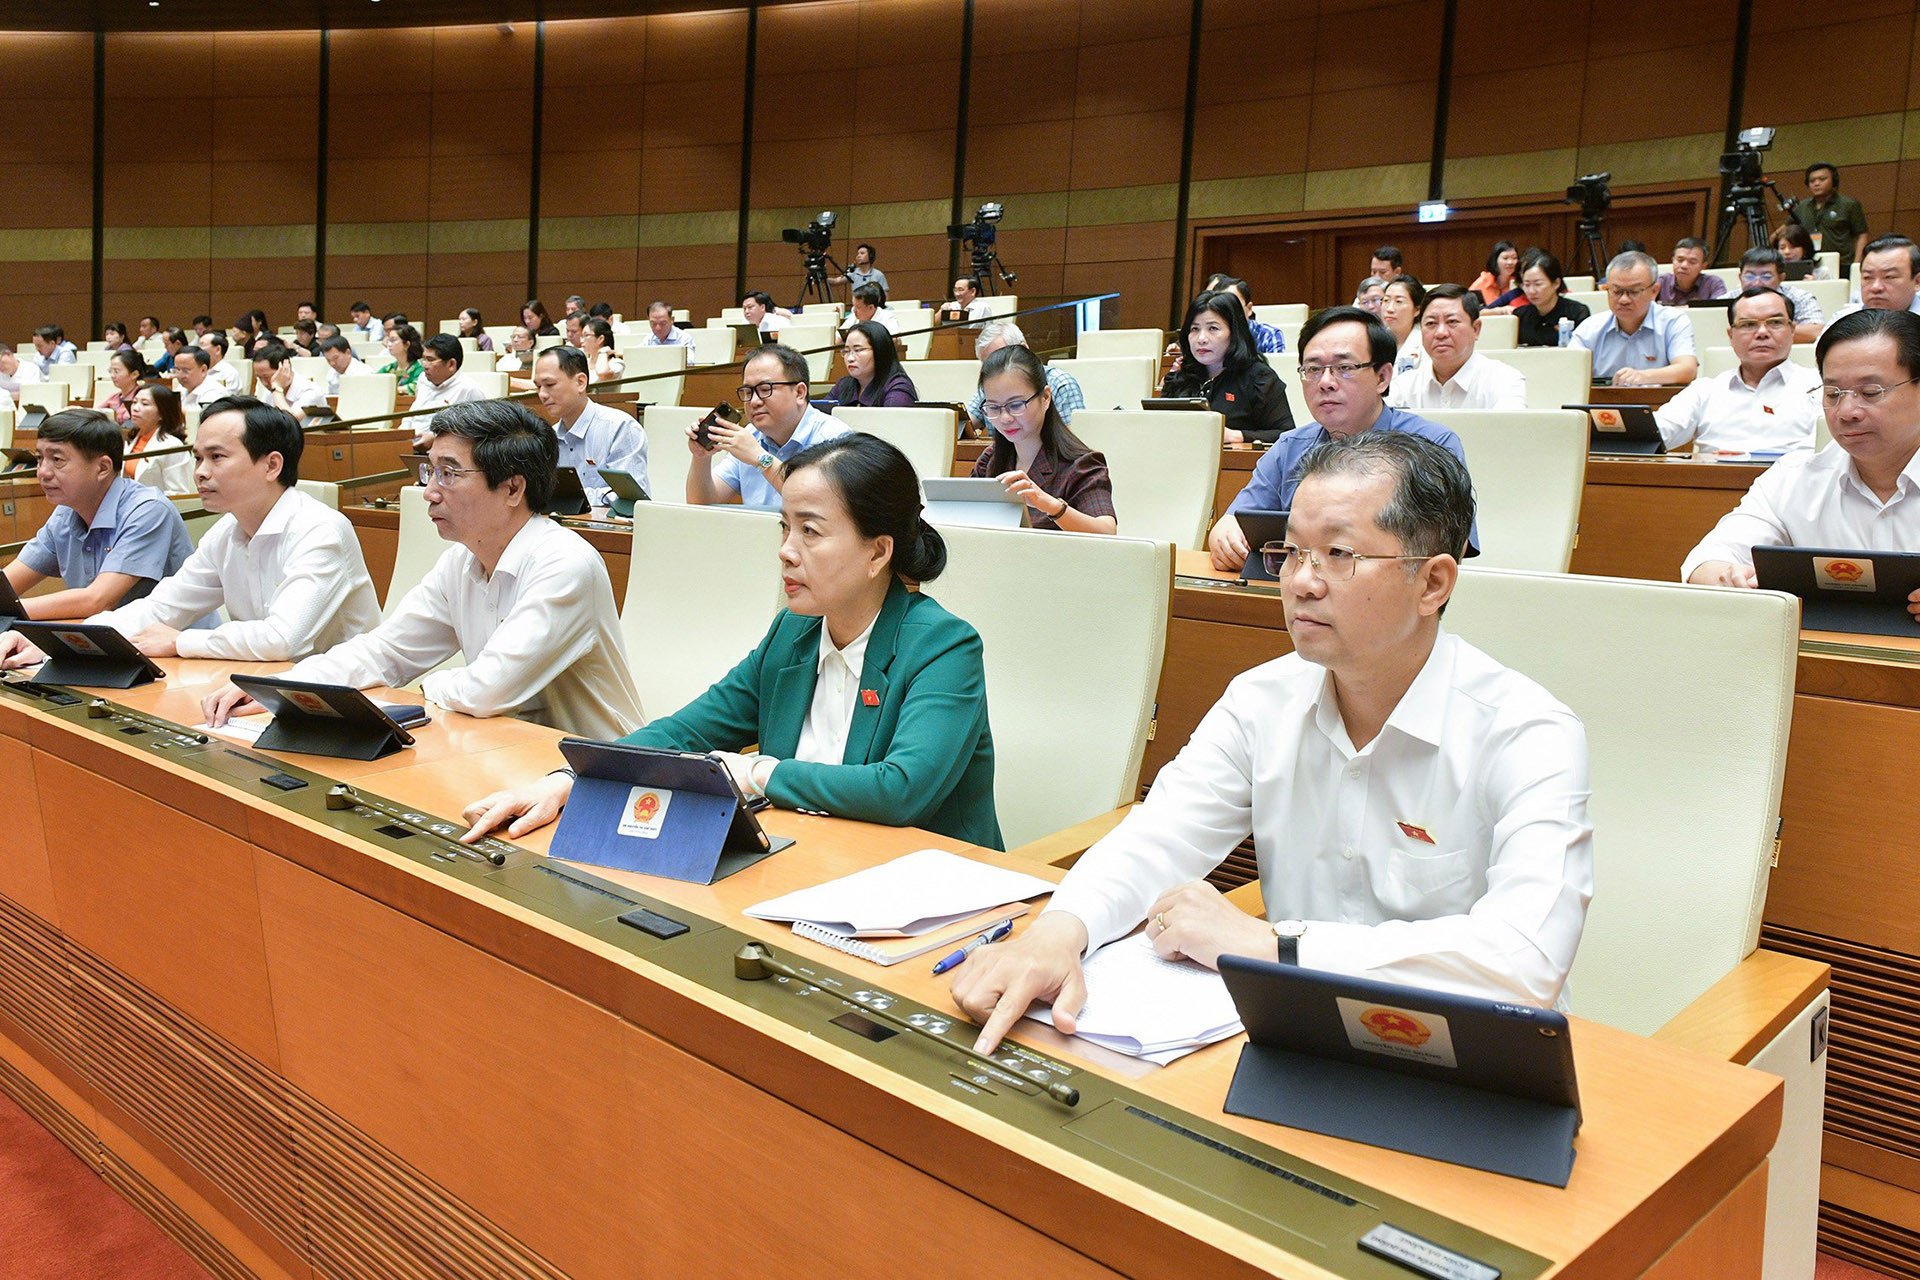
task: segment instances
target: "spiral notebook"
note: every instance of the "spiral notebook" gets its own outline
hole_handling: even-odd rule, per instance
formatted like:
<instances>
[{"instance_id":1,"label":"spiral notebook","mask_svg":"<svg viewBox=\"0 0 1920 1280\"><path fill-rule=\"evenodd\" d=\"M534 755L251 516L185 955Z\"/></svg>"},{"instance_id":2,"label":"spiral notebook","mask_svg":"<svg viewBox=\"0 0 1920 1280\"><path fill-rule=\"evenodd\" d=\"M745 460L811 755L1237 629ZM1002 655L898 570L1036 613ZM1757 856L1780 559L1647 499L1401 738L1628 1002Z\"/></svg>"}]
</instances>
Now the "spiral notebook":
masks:
<instances>
[{"instance_id":1,"label":"spiral notebook","mask_svg":"<svg viewBox=\"0 0 1920 1280\"><path fill-rule=\"evenodd\" d=\"M1028 913L1028 907L1021 903L979 913L952 927L931 934L874 941L864 940L830 926L808 921L792 922L795 934L875 964L889 966L924 955L957 949L981 935Z\"/></svg>"}]
</instances>

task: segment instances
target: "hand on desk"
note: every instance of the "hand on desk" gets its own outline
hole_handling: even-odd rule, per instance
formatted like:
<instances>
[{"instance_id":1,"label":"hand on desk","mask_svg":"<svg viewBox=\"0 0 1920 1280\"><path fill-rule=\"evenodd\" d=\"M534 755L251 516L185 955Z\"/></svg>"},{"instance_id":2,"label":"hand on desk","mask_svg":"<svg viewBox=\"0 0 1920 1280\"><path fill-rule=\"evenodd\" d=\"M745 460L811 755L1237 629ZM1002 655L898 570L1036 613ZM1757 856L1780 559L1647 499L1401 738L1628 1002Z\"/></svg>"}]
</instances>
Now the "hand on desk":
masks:
<instances>
[{"instance_id":1,"label":"hand on desk","mask_svg":"<svg viewBox=\"0 0 1920 1280\"><path fill-rule=\"evenodd\" d=\"M1077 917L1065 912L1046 912L1010 942L981 946L957 971L951 987L954 1000L969 1017L984 1026L974 1046L978 1053L991 1054L1032 1003L1042 1001L1052 1004L1054 1025L1065 1034L1072 1034L1087 995L1080 960L1088 942L1086 927Z\"/></svg>"},{"instance_id":2,"label":"hand on desk","mask_svg":"<svg viewBox=\"0 0 1920 1280\"><path fill-rule=\"evenodd\" d=\"M1160 896L1148 910L1146 931L1158 955L1167 959L1186 958L1216 970L1222 953L1271 960L1277 956L1277 943L1270 924L1230 904L1216 887L1202 880L1181 885Z\"/></svg>"},{"instance_id":3,"label":"hand on desk","mask_svg":"<svg viewBox=\"0 0 1920 1280\"><path fill-rule=\"evenodd\" d=\"M517 838L555 821L568 800L575 779L571 773L562 771L550 774L525 787L495 792L465 807L461 816L471 827L461 838L462 842L472 843L512 819L506 831L508 837Z\"/></svg>"},{"instance_id":4,"label":"hand on desk","mask_svg":"<svg viewBox=\"0 0 1920 1280\"><path fill-rule=\"evenodd\" d=\"M1237 571L1243 567L1251 551L1250 545L1236 518L1229 514L1222 517L1215 525L1209 535L1208 542L1213 568L1220 571Z\"/></svg>"},{"instance_id":5,"label":"hand on desk","mask_svg":"<svg viewBox=\"0 0 1920 1280\"><path fill-rule=\"evenodd\" d=\"M1757 575L1752 566L1723 561L1708 561L1696 567L1688 579L1689 583L1753 589L1757 587Z\"/></svg>"},{"instance_id":6,"label":"hand on desk","mask_svg":"<svg viewBox=\"0 0 1920 1280\"><path fill-rule=\"evenodd\" d=\"M159 623L155 623L130 637L130 641L137 650L148 657L169 657L178 656L177 641L179 630Z\"/></svg>"},{"instance_id":7,"label":"hand on desk","mask_svg":"<svg viewBox=\"0 0 1920 1280\"><path fill-rule=\"evenodd\" d=\"M251 714L263 711L263 707L233 684L229 683L203 699L202 708L207 724L216 728L223 726L234 716Z\"/></svg>"},{"instance_id":8,"label":"hand on desk","mask_svg":"<svg viewBox=\"0 0 1920 1280\"><path fill-rule=\"evenodd\" d=\"M0 669L15 669L39 664L45 660L45 654L19 634L10 631L0 634Z\"/></svg>"}]
</instances>

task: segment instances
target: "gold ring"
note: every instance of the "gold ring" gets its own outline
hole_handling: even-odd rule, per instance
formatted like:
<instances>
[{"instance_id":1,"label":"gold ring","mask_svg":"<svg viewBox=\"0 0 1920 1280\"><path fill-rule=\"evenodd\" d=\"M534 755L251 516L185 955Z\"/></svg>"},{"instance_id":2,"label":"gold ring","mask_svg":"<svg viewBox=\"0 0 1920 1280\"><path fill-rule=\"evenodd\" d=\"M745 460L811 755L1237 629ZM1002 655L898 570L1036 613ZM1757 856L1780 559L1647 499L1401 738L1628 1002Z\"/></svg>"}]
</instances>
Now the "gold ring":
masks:
<instances>
[{"instance_id":1,"label":"gold ring","mask_svg":"<svg viewBox=\"0 0 1920 1280\"><path fill-rule=\"evenodd\" d=\"M1167 927L1164 916L1164 912L1159 912L1154 916L1154 920L1160 932L1164 933Z\"/></svg>"}]
</instances>

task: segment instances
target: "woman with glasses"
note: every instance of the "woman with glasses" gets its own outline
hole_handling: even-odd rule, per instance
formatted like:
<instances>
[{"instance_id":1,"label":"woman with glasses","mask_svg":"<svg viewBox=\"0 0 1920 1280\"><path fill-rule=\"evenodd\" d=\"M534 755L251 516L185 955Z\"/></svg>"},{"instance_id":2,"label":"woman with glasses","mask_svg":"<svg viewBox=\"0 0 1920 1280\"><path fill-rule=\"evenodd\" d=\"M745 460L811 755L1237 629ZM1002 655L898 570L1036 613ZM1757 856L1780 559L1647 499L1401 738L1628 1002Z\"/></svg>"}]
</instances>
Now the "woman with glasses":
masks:
<instances>
[{"instance_id":1,"label":"woman with glasses","mask_svg":"<svg viewBox=\"0 0 1920 1280\"><path fill-rule=\"evenodd\" d=\"M128 427L132 435L124 465L124 473L128 478L170 494L193 494L196 489L194 478L195 461L192 453L183 449L188 444L179 394L163 383L155 382L139 388L131 399ZM141 456L148 451L181 449L149 458Z\"/></svg>"},{"instance_id":2,"label":"woman with glasses","mask_svg":"<svg viewBox=\"0 0 1920 1280\"><path fill-rule=\"evenodd\" d=\"M758 646L713 687L685 707L622 739L635 745L712 755L725 764L743 795L775 805L887 825L917 827L991 848L1003 847L993 799L993 758L981 641L975 629L917 590L946 567L945 541L923 518L918 479L907 457L888 442L857 432L811 446L785 463L780 573L787 603ZM511 839L554 821L570 796L574 777L563 769L527 786L486 796L465 808L469 841L504 824Z\"/></svg>"},{"instance_id":3,"label":"woman with glasses","mask_svg":"<svg viewBox=\"0 0 1920 1280\"><path fill-rule=\"evenodd\" d=\"M1057 411L1040 360L1025 346L1005 346L991 353L982 363L979 387L983 396L981 411L992 432L992 443L977 460L971 475L998 479L1009 493L1026 502L1034 528L1105 534L1118 532L1110 479L1103 456L1075 437Z\"/></svg>"},{"instance_id":4,"label":"woman with glasses","mask_svg":"<svg viewBox=\"0 0 1920 1280\"><path fill-rule=\"evenodd\" d=\"M840 354L848 372L832 386L829 395L835 404L886 407L909 407L918 403L917 390L901 364L892 334L877 319L855 322L845 330Z\"/></svg>"},{"instance_id":5,"label":"woman with glasses","mask_svg":"<svg viewBox=\"0 0 1920 1280\"><path fill-rule=\"evenodd\" d=\"M1402 275L1387 283L1383 291L1380 316L1398 344L1394 370L1396 374L1404 374L1416 367L1425 357L1418 324L1418 314L1425 301L1425 289L1419 280L1409 275Z\"/></svg>"},{"instance_id":6,"label":"woman with glasses","mask_svg":"<svg viewBox=\"0 0 1920 1280\"><path fill-rule=\"evenodd\" d=\"M1548 347L1561 345L1558 329L1561 320L1570 320L1575 327L1592 313L1584 303L1565 297L1562 291L1564 278L1561 262L1551 253L1542 253L1522 271L1520 284L1527 301L1515 307L1513 313L1518 321L1517 346Z\"/></svg>"},{"instance_id":7,"label":"woman with glasses","mask_svg":"<svg viewBox=\"0 0 1920 1280\"><path fill-rule=\"evenodd\" d=\"M113 389L109 392L104 390L98 398L97 407L112 415L116 422L124 427L131 416L131 401L143 381L150 378L151 374L142 355L130 346L113 352L106 366L106 384Z\"/></svg>"},{"instance_id":8,"label":"woman with glasses","mask_svg":"<svg viewBox=\"0 0 1920 1280\"><path fill-rule=\"evenodd\" d=\"M397 389L408 394L414 393L423 368L424 345L417 330L410 324L402 324L394 329L386 338L383 344L391 357L391 361L374 371L395 375L398 380Z\"/></svg>"},{"instance_id":9,"label":"woman with glasses","mask_svg":"<svg viewBox=\"0 0 1920 1280\"><path fill-rule=\"evenodd\" d=\"M1225 419L1225 443L1272 442L1295 426L1285 387L1265 358L1258 351L1240 298L1230 290L1200 294L1190 306L1178 338L1180 361L1162 382L1161 395L1168 398L1202 398Z\"/></svg>"}]
</instances>

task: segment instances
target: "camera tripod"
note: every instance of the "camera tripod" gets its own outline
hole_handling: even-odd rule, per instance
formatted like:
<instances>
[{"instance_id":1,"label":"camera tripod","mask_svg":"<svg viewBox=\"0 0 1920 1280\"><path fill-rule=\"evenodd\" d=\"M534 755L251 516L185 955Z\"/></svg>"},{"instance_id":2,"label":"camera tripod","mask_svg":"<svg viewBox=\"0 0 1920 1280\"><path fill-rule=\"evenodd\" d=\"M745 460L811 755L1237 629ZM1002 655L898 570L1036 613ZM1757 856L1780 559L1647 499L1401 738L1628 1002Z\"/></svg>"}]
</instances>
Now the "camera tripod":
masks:
<instances>
[{"instance_id":1,"label":"camera tripod","mask_svg":"<svg viewBox=\"0 0 1920 1280\"><path fill-rule=\"evenodd\" d=\"M1604 213L1583 214L1577 224L1577 230L1583 241L1589 262L1590 273L1596 281L1604 278L1606 258L1602 234Z\"/></svg>"},{"instance_id":2,"label":"camera tripod","mask_svg":"<svg viewBox=\"0 0 1920 1280\"><path fill-rule=\"evenodd\" d=\"M1721 221L1708 263L1719 264L1738 222L1745 221L1749 248L1767 248L1771 242L1771 230L1764 200L1764 187L1758 184L1736 183L1729 188L1727 202L1723 207Z\"/></svg>"},{"instance_id":3,"label":"camera tripod","mask_svg":"<svg viewBox=\"0 0 1920 1280\"><path fill-rule=\"evenodd\" d=\"M1012 285L1018 281L1018 274L1007 269L992 246L974 248L971 255L972 275L982 296L999 294L998 283ZM998 282L994 279L997 271Z\"/></svg>"},{"instance_id":4,"label":"camera tripod","mask_svg":"<svg viewBox=\"0 0 1920 1280\"><path fill-rule=\"evenodd\" d=\"M830 303L835 301L829 282L828 266L832 267L835 274L845 275L844 270L825 252L808 251L803 249L805 260L803 284L795 308L803 307L810 297L819 302Z\"/></svg>"}]
</instances>

